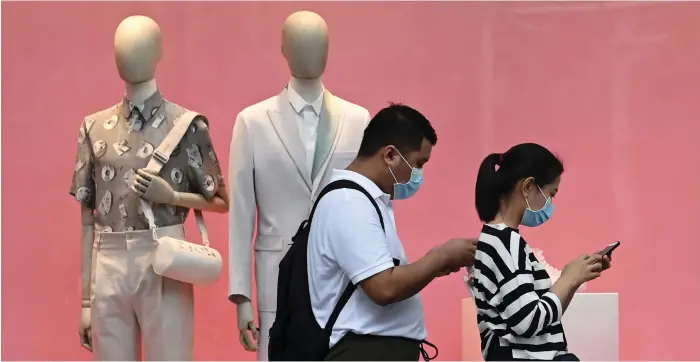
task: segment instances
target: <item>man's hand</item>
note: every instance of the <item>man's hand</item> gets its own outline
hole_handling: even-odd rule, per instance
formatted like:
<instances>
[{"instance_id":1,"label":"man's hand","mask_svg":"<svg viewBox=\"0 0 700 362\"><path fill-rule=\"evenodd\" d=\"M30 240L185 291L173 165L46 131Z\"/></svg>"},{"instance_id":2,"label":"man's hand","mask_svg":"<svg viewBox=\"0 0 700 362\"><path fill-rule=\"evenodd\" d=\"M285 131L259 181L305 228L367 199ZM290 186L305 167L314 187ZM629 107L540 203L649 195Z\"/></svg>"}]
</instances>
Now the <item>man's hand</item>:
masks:
<instances>
[{"instance_id":1,"label":"man's hand","mask_svg":"<svg viewBox=\"0 0 700 362\"><path fill-rule=\"evenodd\" d=\"M478 239L455 238L450 240L433 251L440 253L444 261L444 265L443 272L449 272L458 270L463 267L471 266L474 264L476 248L477 247Z\"/></svg>"},{"instance_id":2,"label":"man's hand","mask_svg":"<svg viewBox=\"0 0 700 362\"><path fill-rule=\"evenodd\" d=\"M437 276L438 277L446 276L453 273L457 272L461 269L459 268L449 268L440 272Z\"/></svg>"}]
</instances>

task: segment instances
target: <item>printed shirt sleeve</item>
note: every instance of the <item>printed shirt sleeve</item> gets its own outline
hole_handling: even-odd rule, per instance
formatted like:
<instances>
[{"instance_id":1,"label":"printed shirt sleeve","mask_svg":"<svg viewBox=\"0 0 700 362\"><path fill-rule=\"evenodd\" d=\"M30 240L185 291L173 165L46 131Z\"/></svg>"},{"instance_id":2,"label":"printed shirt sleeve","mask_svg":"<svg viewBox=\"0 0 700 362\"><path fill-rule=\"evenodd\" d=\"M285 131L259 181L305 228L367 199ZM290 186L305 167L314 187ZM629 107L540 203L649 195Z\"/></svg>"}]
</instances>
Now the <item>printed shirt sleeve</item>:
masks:
<instances>
[{"instance_id":1,"label":"printed shirt sleeve","mask_svg":"<svg viewBox=\"0 0 700 362\"><path fill-rule=\"evenodd\" d=\"M187 137L188 141L185 145L188 159L188 175L191 186L191 191L203 195L207 200L211 200L217 193L221 184L223 183L223 177L220 165L212 143L206 119L201 116L194 120L187 132Z\"/></svg>"},{"instance_id":2,"label":"printed shirt sleeve","mask_svg":"<svg viewBox=\"0 0 700 362\"><path fill-rule=\"evenodd\" d=\"M78 143L78 147L72 180L69 193L74 196L76 200L93 208L95 207L94 156L92 150L91 143L85 119L79 128Z\"/></svg>"},{"instance_id":3,"label":"printed shirt sleeve","mask_svg":"<svg viewBox=\"0 0 700 362\"><path fill-rule=\"evenodd\" d=\"M526 270L526 262L525 243L517 232L512 232L509 240L501 241L495 236L482 234L476 256L476 266L479 289L484 293L489 305L497 309L502 319L506 322L508 329L512 334L527 338L533 337L547 327L561 319L563 311L560 299L552 291L547 292L540 297L535 290L535 278L532 271Z\"/></svg>"}]
</instances>

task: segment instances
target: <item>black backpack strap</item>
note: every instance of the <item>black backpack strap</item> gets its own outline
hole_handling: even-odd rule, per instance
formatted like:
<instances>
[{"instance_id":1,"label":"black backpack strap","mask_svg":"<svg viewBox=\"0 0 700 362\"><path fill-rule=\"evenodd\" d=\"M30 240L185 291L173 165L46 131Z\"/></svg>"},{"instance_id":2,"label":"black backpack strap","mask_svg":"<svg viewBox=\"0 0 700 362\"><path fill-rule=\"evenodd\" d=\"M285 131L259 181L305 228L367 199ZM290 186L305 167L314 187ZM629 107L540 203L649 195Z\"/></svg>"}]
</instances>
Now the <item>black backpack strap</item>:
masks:
<instances>
[{"instance_id":1,"label":"black backpack strap","mask_svg":"<svg viewBox=\"0 0 700 362\"><path fill-rule=\"evenodd\" d=\"M329 184L322 190L313 207L309 219L309 223L310 223L319 200L326 194L331 191L339 189L353 189L362 192L370 201L374 207L379 217L382 228L384 231L385 229L384 221L378 205L372 196L361 186L355 182L348 180L337 180ZM326 333L330 334L335 323L340 313L351 297L357 287L350 282L344 290L338 302L334 308L324 329Z\"/></svg>"},{"instance_id":2,"label":"black backpack strap","mask_svg":"<svg viewBox=\"0 0 700 362\"><path fill-rule=\"evenodd\" d=\"M366 190L361 186L355 182L350 180L342 179L341 180L337 180L330 183L321 191L312 208L308 221L310 223L312 219L315 212L317 206L322 197L328 193L335 190L342 189L352 189L357 190L361 192L370 200L376 211L378 215L383 229L384 229L384 221L382 215L376 202Z\"/></svg>"}]
</instances>

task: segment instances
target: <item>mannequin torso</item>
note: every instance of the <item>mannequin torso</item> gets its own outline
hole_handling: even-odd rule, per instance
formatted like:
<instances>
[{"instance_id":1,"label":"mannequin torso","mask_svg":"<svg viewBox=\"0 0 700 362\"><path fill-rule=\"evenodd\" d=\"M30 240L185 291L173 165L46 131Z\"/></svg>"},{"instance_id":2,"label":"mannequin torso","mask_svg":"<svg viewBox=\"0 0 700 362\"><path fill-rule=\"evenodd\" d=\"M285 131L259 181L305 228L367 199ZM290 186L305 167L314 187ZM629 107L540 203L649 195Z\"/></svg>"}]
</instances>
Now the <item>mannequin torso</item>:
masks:
<instances>
[{"instance_id":1,"label":"mannequin torso","mask_svg":"<svg viewBox=\"0 0 700 362\"><path fill-rule=\"evenodd\" d=\"M278 264L291 243L291 238L307 215L319 192L328 181L331 169L347 167L357 154L364 130L370 118L367 110L333 95L323 86L321 78L326 66L328 47L328 31L324 20L318 14L302 11L290 15L284 23L282 41L282 52L289 66L291 79L286 88L278 95L248 107L239 113L234 126L230 155L229 180L231 186L229 267L230 273L229 298L238 305L238 326L241 332L240 339L247 350L252 351L258 348L247 330L256 332L253 311L250 301L252 294L252 249L255 249L255 277L257 284L260 331L258 360L267 360L267 344L269 329L275 317L275 311ZM257 213L257 238L253 241L253 233L256 228L256 209Z\"/></svg>"},{"instance_id":2,"label":"mannequin torso","mask_svg":"<svg viewBox=\"0 0 700 362\"><path fill-rule=\"evenodd\" d=\"M287 91L290 103L296 113L295 120L299 129L299 135L305 149L305 157L306 170L312 179L319 168L314 169L315 153L318 134L318 127L323 105L323 88L320 79L303 80L293 77L288 86Z\"/></svg>"},{"instance_id":3,"label":"mannequin torso","mask_svg":"<svg viewBox=\"0 0 700 362\"><path fill-rule=\"evenodd\" d=\"M92 153L86 152L80 156L76 167L78 176L75 185L77 198L81 201L89 201L85 196L94 194L95 210L94 218L97 231L116 232L148 229L149 225L140 206L141 197L132 190L136 171L145 167L155 150L186 109L165 100L157 90L140 104L135 104L125 98L121 103L87 117L83 125L84 142L92 148ZM223 178L210 139L205 120L196 120L159 174L175 193L197 193L211 200L217 193L219 184ZM158 227L182 224L187 216L188 208L170 204L155 203L152 207ZM89 184L77 182L88 178L80 174L84 167L86 173L94 173L95 177Z\"/></svg>"},{"instance_id":4,"label":"mannequin torso","mask_svg":"<svg viewBox=\"0 0 700 362\"><path fill-rule=\"evenodd\" d=\"M158 90L154 77L161 54L161 36L159 27L152 19L142 16L131 16L120 23L115 34L115 58L119 75L125 82L125 98L116 105L85 117L79 131L77 156L70 193L81 203L83 231L82 238L82 261L83 307L80 332L82 346L94 351L96 359L137 360L139 356L136 336L140 333L143 339L146 359L191 359L192 331L192 286L155 275L149 261L155 244L140 206L143 199L151 202L159 235L184 238L183 222L190 208L220 212L227 211L227 197L219 164L210 139L207 120L202 115L194 120L188 131L159 174L149 174L145 168L154 151L186 109L164 99ZM165 348L161 342L164 338L177 347ZM163 328L162 321L167 319L175 328Z\"/></svg>"}]
</instances>

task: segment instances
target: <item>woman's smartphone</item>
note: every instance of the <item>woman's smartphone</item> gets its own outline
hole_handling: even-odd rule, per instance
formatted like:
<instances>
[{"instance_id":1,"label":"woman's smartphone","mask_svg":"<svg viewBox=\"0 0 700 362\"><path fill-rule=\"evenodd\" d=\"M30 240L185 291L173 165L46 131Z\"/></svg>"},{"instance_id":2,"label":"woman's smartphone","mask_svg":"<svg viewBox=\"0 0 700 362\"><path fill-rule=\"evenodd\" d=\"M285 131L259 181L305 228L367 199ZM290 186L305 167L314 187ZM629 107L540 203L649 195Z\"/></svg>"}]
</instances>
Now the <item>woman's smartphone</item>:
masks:
<instances>
[{"instance_id":1,"label":"woman's smartphone","mask_svg":"<svg viewBox=\"0 0 700 362\"><path fill-rule=\"evenodd\" d=\"M614 250L620 245L620 241L615 241L599 252L600 255L608 256L608 258L611 258L611 255Z\"/></svg>"}]
</instances>

